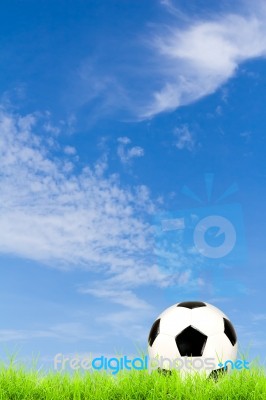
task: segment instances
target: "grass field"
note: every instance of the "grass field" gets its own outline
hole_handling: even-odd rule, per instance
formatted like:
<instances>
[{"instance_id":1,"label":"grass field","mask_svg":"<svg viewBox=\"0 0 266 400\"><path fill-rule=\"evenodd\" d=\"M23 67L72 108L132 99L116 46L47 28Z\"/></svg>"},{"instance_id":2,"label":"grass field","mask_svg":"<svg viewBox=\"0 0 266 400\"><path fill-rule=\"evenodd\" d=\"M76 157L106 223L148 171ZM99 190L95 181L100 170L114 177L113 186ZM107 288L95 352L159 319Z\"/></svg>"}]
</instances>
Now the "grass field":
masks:
<instances>
[{"instance_id":1,"label":"grass field","mask_svg":"<svg viewBox=\"0 0 266 400\"><path fill-rule=\"evenodd\" d=\"M266 376L262 369L257 368L240 371L234 371L230 374L221 376L217 381L196 376L182 380L176 371L171 375L164 375L156 371L150 374L146 371L136 371L120 372L117 376L96 372L71 375L67 373L46 373L36 370L26 371L23 367L3 366L0 369L0 400L83 400L87 399L100 400L116 400L123 399L132 400L136 399L141 400L152 399L199 400L226 399L231 400L238 399L245 400L266 399Z\"/></svg>"}]
</instances>

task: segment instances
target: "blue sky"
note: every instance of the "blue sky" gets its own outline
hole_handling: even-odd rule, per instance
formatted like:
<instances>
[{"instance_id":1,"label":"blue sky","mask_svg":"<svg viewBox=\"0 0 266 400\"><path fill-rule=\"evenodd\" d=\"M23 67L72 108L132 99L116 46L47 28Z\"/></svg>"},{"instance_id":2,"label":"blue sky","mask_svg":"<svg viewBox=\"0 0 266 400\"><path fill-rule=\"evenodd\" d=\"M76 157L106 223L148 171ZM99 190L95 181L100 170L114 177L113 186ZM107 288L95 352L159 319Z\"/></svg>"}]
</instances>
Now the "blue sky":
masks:
<instances>
[{"instance_id":1,"label":"blue sky","mask_svg":"<svg viewBox=\"0 0 266 400\"><path fill-rule=\"evenodd\" d=\"M195 1L147 0L140 2L130 0L116 1L11 1L2 2L0 16L1 75L0 142L1 157L0 254L1 277L0 284L0 354L17 350L23 359L40 353L42 361L49 364L57 353L75 353L112 354L119 351L129 354L136 353L136 345L145 349L150 326L159 313L171 304L188 299L207 301L222 309L235 324L242 351L249 349L251 357L265 358L265 230L266 166L265 160L266 46L266 8L262 3L230 2ZM214 259L203 254L195 244L193 233L200 219L218 214L231 222L237 238L228 254ZM210 230L206 240L213 247L223 246L227 233ZM162 229L163 224L183 219L183 229ZM231 194L220 199L229 187Z\"/></svg>"}]
</instances>

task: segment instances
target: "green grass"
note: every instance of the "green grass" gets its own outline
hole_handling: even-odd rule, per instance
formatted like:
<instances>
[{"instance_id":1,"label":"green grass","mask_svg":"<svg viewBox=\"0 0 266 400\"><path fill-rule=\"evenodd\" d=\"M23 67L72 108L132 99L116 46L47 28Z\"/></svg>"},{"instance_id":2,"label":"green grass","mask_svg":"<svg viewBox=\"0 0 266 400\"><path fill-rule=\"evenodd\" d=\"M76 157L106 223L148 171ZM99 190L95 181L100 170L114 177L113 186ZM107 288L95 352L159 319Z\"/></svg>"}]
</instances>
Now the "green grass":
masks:
<instances>
[{"instance_id":1,"label":"green grass","mask_svg":"<svg viewBox=\"0 0 266 400\"><path fill-rule=\"evenodd\" d=\"M221 376L216 383L213 379L206 379L199 376L189 377L185 380L181 379L177 371L170 375L164 375L156 371L150 374L146 371L135 371L121 372L116 376L105 373L76 373L72 376L67 373L46 373L36 370L26 371L24 367L0 366L0 400L83 400L87 399L100 400L114 400L125 399L132 400L136 399L141 400L151 399L200 400L225 399L232 400L236 399L247 400L252 399L257 400L266 398L266 376L263 370L259 368L253 368L249 370L237 371Z\"/></svg>"}]
</instances>

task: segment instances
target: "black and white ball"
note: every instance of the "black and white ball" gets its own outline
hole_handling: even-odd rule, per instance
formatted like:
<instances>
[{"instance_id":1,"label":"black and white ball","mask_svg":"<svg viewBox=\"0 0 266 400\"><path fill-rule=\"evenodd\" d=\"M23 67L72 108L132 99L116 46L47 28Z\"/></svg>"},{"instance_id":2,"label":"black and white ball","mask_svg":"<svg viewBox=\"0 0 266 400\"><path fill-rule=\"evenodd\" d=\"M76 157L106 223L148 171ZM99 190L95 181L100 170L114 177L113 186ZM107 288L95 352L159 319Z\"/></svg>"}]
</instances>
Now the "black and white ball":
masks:
<instances>
[{"instance_id":1,"label":"black and white ball","mask_svg":"<svg viewBox=\"0 0 266 400\"><path fill-rule=\"evenodd\" d=\"M238 344L235 329L227 316L220 310L214 306L205 302L193 301L187 301L173 305L160 314L152 326L148 338L148 351L150 359L165 360L160 364L160 368L168 370L173 368L174 364L168 360L175 360L175 369L179 369L182 375L196 371L201 372L205 372L207 376L214 374L218 371L226 370L222 364L229 360L234 361L236 360Z\"/></svg>"}]
</instances>

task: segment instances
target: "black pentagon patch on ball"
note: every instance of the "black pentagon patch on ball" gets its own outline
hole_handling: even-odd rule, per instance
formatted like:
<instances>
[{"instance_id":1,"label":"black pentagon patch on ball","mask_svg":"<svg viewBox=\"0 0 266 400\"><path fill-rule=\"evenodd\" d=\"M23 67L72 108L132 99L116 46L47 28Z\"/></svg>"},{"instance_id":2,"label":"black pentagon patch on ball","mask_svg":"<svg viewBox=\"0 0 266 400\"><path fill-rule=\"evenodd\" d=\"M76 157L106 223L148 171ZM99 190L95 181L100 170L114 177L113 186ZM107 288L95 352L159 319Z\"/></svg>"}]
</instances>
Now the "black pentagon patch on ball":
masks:
<instances>
[{"instance_id":1,"label":"black pentagon patch on ball","mask_svg":"<svg viewBox=\"0 0 266 400\"><path fill-rule=\"evenodd\" d=\"M159 333L161 331L159 330L160 326L160 319L157 319L152 326L149 334L148 341L148 342L151 347Z\"/></svg>"},{"instance_id":2,"label":"black pentagon patch on ball","mask_svg":"<svg viewBox=\"0 0 266 400\"><path fill-rule=\"evenodd\" d=\"M200 307L205 307L206 305L205 303L197 301L185 301L187 302L182 302L177 305L177 307L183 307L187 308L192 309Z\"/></svg>"},{"instance_id":3,"label":"black pentagon patch on ball","mask_svg":"<svg viewBox=\"0 0 266 400\"><path fill-rule=\"evenodd\" d=\"M180 355L183 356L195 357L202 356L207 340L207 336L202 333L196 329L192 326L190 326L185 329L178 335L175 338L176 344L178 348Z\"/></svg>"},{"instance_id":4,"label":"black pentagon patch on ball","mask_svg":"<svg viewBox=\"0 0 266 400\"><path fill-rule=\"evenodd\" d=\"M224 332L225 334L228 338L233 346L234 346L237 341L237 338L235 330L232 324L228 319L224 318L223 317L224 323Z\"/></svg>"}]
</instances>

